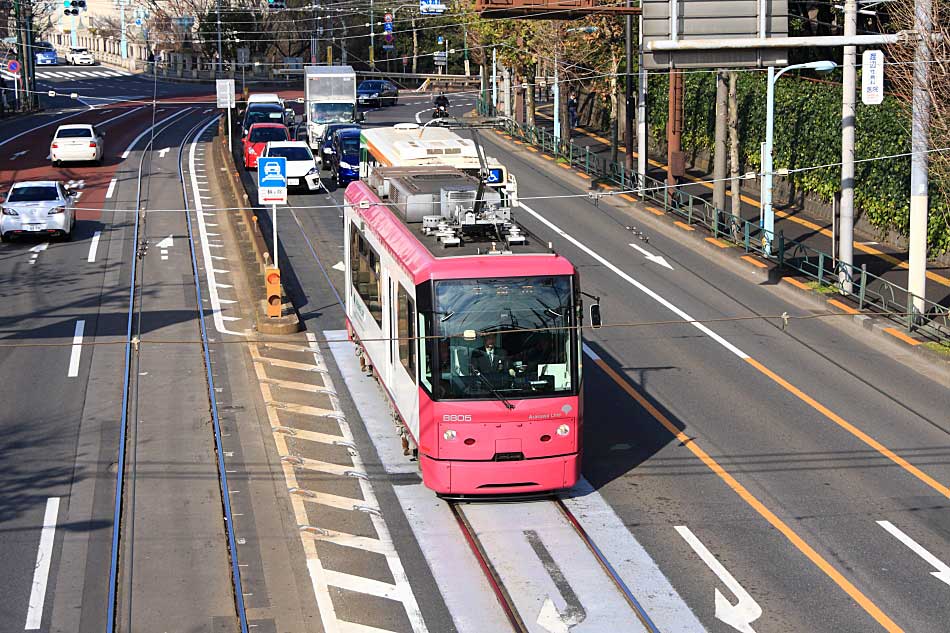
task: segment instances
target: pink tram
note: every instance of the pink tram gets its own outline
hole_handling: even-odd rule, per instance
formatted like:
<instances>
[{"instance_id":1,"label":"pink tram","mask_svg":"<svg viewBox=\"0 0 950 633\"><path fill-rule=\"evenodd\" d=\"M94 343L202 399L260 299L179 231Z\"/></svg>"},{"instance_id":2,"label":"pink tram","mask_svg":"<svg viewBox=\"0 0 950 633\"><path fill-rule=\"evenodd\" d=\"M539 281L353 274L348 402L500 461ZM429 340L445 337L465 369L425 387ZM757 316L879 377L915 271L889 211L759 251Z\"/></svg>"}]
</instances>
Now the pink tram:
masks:
<instances>
[{"instance_id":1,"label":"pink tram","mask_svg":"<svg viewBox=\"0 0 950 633\"><path fill-rule=\"evenodd\" d=\"M453 167L376 167L366 181L350 183L345 192L346 325L366 364L371 366L391 403L406 454L417 452L424 484L443 496L514 495L572 487L580 475L582 418L580 326L583 314L577 269L514 222L498 191L484 188L477 179Z\"/></svg>"}]
</instances>

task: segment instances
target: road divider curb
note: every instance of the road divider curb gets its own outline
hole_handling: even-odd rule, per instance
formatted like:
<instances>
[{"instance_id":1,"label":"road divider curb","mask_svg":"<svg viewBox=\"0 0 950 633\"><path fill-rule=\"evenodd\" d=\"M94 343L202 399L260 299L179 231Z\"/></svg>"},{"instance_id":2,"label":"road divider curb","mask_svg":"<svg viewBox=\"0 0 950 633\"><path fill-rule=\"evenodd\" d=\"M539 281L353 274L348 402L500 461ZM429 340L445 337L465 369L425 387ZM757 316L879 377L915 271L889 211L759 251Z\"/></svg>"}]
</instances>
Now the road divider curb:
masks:
<instances>
[{"instance_id":1,"label":"road divider curb","mask_svg":"<svg viewBox=\"0 0 950 633\"><path fill-rule=\"evenodd\" d=\"M228 188L235 205L239 210L235 213L225 214L238 240L241 254L240 265L244 273L248 288L260 290L260 296L252 289L256 330L263 334L287 335L301 331L300 319L282 284L280 285L282 301L280 317L267 317L267 300L263 297L265 285L265 269L272 264L271 254L263 238L256 213L249 206L248 198L239 182L235 166L227 150L226 125L223 120L219 125L219 137L223 142L215 143L212 155L215 164L211 171L217 174L227 172Z\"/></svg>"}]
</instances>

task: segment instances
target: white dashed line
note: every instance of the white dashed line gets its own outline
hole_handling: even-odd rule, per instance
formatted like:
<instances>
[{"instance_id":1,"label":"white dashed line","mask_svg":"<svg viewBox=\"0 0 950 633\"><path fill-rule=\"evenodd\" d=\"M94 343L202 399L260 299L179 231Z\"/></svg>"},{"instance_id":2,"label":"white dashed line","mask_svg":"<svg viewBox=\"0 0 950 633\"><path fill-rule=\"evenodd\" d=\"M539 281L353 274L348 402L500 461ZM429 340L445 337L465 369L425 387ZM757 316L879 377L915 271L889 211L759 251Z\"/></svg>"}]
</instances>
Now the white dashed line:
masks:
<instances>
[{"instance_id":1,"label":"white dashed line","mask_svg":"<svg viewBox=\"0 0 950 633\"><path fill-rule=\"evenodd\" d=\"M34 575L25 626L25 630L35 630L41 628L46 593L59 508L59 497L52 497L47 500L34 571Z\"/></svg>"},{"instance_id":2,"label":"white dashed line","mask_svg":"<svg viewBox=\"0 0 950 633\"><path fill-rule=\"evenodd\" d=\"M78 375L81 356L83 335L84 335L84 320L77 320L75 330L71 351L67 377L77 377Z\"/></svg>"},{"instance_id":3,"label":"white dashed line","mask_svg":"<svg viewBox=\"0 0 950 633\"><path fill-rule=\"evenodd\" d=\"M101 236L101 231L95 231L90 244L89 252L87 258L87 262L94 262L96 258L97 252L98 247Z\"/></svg>"}]
</instances>

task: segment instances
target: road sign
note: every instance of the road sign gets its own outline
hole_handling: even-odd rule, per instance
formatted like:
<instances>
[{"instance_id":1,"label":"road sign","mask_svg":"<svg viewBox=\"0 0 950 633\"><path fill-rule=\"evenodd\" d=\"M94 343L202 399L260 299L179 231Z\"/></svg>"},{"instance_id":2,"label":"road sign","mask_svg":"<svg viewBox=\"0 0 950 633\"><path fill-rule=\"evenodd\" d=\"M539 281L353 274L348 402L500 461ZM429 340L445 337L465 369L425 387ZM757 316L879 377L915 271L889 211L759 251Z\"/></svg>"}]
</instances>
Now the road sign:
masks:
<instances>
[{"instance_id":1,"label":"road sign","mask_svg":"<svg viewBox=\"0 0 950 633\"><path fill-rule=\"evenodd\" d=\"M287 204L286 157L259 157L258 162L258 203L263 205Z\"/></svg>"},{"instance_id":2,"label":"road sign","mask_svg":"<svg viewBox=\"0 0 950 633\"><path fill-rule=\"evenodd\" d=\"M394 38L392 33L385 33L384 36L384 40L387 44L391 44L393 42Z\"/></svg>"},{"instance_id":3,"label":"road sign","mask_svg":"<svg viewBox=\"0 0 950 633\"><path fill-rule=\"evenodd\" d=\"M135 25L137 26L141 26L142 24L142 19L140 18L136 18L135 21Z\"/></svg>"},{"instance_id":4,"label":"road sign","mask_svg":"<svg viewBox=\"0 0 950 633\"><path fill-rule=\"evenodd\" d=\"M216 96L218 108L233 108L235 104L235 83L233 79L218 79L216 82Z\"/></svg>"},{"instance_id":5,"label":"road sign","mask_svg":"<svg viewBox=\"0 0 950 633\"><path fill-rule=\"evenodd\" d=\"M438 36L437 37L437 43L441 45L444 44L444 37L440 35Z\"/></svg>"},{"instance_id":6,"label":"road sign","mask_svg":"<svg viewBox=\"0 0 950 633\"><path fill-rule=\"evenodd\" d=\"M433 61L436 66L447 66L447 53L444 51L437 51L433 53Z\"/></svg>"},{"instance_id":7,"label":"road sign","mask_svg":"<svg viewBox=\"0 0 950 633\"><path fill-rule=\"evenodd\" d=\"M393 21L393 15L390 13L385 13L384 16L384 22L387 23L392 23Z\"/></svg>"},{"instance_id":8,"label":"road sign","mask_svg":"<svg viewBox=\"0 0 950 633\"><path fill-rule=\"evenodd\" d=\"M884 95L884 55L882 51L878 50L865 50L862 56L862 103L869 105L876 105L882 103Z\"/></svg>"},{"instance_id":9,"label":"road sign","mask_svg":"<svg viewBox=\"0 0 950 633\"><path fill-rule=\"evenodd\" d=\"M8 71L12 73L18 73L20 70L20 63L16 60L9 60L7 67Z\"/></svg>"},{"instance_id":10,"label":"road sign","mask_svg":"<svg viewBox=\"0 0 950 633\"><path fill-rule=\"evenodd\" d=\"M440 0L419 0L419 13L423 15L442 15L446 10L446 5Z\"/></svg>"}]
</instances>

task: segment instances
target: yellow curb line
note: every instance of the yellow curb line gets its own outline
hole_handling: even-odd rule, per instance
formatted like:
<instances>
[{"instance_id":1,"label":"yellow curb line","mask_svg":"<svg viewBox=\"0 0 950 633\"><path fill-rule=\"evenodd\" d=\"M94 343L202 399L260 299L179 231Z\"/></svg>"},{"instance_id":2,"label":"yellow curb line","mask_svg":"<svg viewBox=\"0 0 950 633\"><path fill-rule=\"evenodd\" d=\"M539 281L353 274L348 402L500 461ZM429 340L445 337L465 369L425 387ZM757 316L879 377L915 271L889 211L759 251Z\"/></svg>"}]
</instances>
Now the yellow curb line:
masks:
<instances>
[{"instance_id":1,"label":"yellow curb line","mask_svg":"<svg viewBox=\"0 0 950 633\"><path fill-rule=\"evenodd\" d=\"M885 328L884 331L892 336L899 339L912 346L916 346L921 344L921 342L892 327L890 328Z\"/></svg>"},{"instance_id":2,"label":"yellow curb line","mask_svg":"<svg viewBox=\"0 0 950 633\"><path fill-rule=\"evenodd\" d=\"M674 224L680 227L681 229L689 231L695 231L694 227L688 225L679 221L674 221Z\"/></svg>"},{"instance_id":3,"label":"yellow curb line","mask_svg":"<svg viewBox=\"0 0 950 633\"><path fill-rule=\"evenodd\" d=\"M846 313L856 315L861 313L852 307L837 300L833 299L829 299L828 302L831 305L841 310Z\"/></svg>"},{"instance_id":4,"label":"yellow curb line","mask_svg":"<svg viewBox=\"0 0 950 633\"><path fill-rule=\"evenodd\" d=\"M758 260L753 257L748 255L745 255L739 258L757 267L762 268L767 268L768 266L767 264Z\"/></svg>"}]
</instances>

